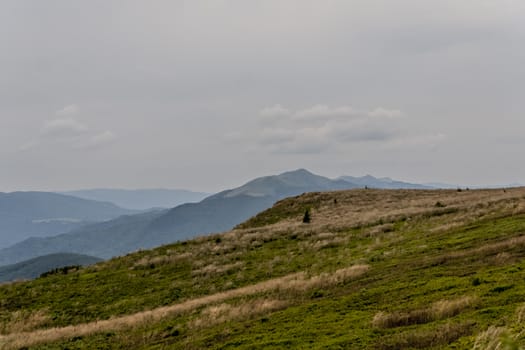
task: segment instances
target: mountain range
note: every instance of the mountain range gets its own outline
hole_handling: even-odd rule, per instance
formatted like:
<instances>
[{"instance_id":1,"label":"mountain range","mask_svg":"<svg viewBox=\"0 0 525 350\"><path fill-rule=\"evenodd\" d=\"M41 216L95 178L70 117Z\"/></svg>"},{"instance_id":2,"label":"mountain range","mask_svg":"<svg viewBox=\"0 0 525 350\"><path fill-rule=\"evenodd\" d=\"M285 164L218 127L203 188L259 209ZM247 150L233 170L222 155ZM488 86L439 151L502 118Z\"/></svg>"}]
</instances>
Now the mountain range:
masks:
<instances>
[{"instance_id":1,"label":"mountain range","mask_svg":"<svg viewBox=\"0 0 525 350\"><path fill-rule=\"evenodd\" d=\"M85 190L77 190L62 193L80 198L113 203L119 207L137 210L147 210L153 208L172 208L181 204L193 202L198 202L210 195L209 193L198 192L176 189L138 189L134 190L120 189L89 189Z\"/></svg>"},{"instance_id":2,"label":"mountain range","mask_svg":"<svg viewBox=\"0 0 525 350\"><path fill-rule=\"evenodd\" d=\"M138 213L138 211L121 208L111 203L83 199L66 195L47 192L12 192L10 193L0 193L0 247L5 247L31 237L43 237L68 232L89 223L104 221L123 215Z\"/></svg>"},{"instance_id":3,"label":"mountain range","mask_svg":"<svg viewBox=\"0 0 525 350\"><path fill-rule=\"evenodd\" d=\"M98 258L80 254L62 253L56 253L35 258L15 264L0 267L0 282L19 280L32 279L37 277L44 273L54 269L62 268L68 266L84 266L94 264L102 260Z\"/></svg>"},{"instance_id":4,"label":"mountain range","mask_svg":"<svg viewBox=\"0 0 525 350\"><path fill-rule=\"evenodd\" d=\"M399 181L386 177L381 178L377 178L370 175L360 177L346 176L339 177L339 179L364 187L380 189L430 189L435 187L427 185L417 184Z\"/></svg>"},{"instance_id":5,"label":"mountain range","mask_svg":"<svg viewBox=\"0 0 525 350\"><path fill-rule=\"evenodd\" d=\"M167 210L158 210L132 215L125 215L109 221L81 226L52 237L33 237L0 250L0 265L12 264L43 255L64 252L90 255L106 259L111 257L125 254L138 249L145 249L206 234L225 231L230 229L284 198L301 194L307 192L328 191L367 187L372 188L426 188L425 186L392 180L387 178L378 179L371 176L359 177L342 176L336 180L313 174L304 168L279 174L257 178L239 187L211 195L197 203L186 203Z\"/></svg>"},{"instance_id":6,"label":"mountain range","mask_svg":"<svg viewBox=\"0 0 525 350\"><path fill-rule=\"evenodd\" d=\"M134 250L148 248L201 235L228 230L261 211L268 208L278 200L306 192L350 189L358 186L339 179L334 180L311 173L303 169L294 171L255 179L237 188L220 192L197 203L186 203L168 210L161 210L133 215L123 216L106 222L89 225L52 237L32 237L0 251L0 265L12 264L43 255L61 252L66 252L90 255L106 259L113 256L125 254Z\"/></svg>"}]
</instances>

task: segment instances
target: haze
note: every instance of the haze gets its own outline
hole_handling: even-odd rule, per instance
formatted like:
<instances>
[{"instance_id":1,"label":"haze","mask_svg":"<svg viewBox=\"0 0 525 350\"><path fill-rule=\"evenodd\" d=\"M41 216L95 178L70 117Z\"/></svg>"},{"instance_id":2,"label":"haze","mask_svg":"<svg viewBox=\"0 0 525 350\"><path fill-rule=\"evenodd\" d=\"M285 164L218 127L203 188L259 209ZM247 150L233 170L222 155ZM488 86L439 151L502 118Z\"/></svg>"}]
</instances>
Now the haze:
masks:
<instances>
[{"instance_id":1,"label":"haze","mask_svg":"<svg viewBox=\"0 0 525 350\"><path fill-rule=\"evenodd\" d=\"M525 124L523 97L525 93L525 1L445 0L279 1L44 1L4 0L0 6L0 191L29 190L64 190L95 187L142 188L158 187L183 188L210 192L237 186L251 178L301 167L326 176L375 174L415 182L435 181L476 185L488 185L524 182L525 168L523 157Z\"/></svg>"}]
</instances>

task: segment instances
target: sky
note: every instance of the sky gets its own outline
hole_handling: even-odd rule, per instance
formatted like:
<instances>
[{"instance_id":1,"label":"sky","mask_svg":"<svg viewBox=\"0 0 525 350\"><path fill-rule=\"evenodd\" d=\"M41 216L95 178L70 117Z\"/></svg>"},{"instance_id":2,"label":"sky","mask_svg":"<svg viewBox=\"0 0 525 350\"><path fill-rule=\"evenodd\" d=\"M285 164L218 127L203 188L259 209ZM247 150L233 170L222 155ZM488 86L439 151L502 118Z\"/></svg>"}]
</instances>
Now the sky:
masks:
<instances>
[{"instance_id":1,"label":"sky","mask_svg":"<svg viewBox=\"0 0 525 350\"><path fill-rule=\"evenodd\" d=\"M191 0L140 1L128 0L1 0L0 11L0 191L31 190L66 190L101 187L124 188L181 188L211 192L238 186L255 177L301 168L329 177L370 174L415 182L442 182L471 185L525 183L525 44L525 0L264 0Z\"/></svg>"}]
</instances>

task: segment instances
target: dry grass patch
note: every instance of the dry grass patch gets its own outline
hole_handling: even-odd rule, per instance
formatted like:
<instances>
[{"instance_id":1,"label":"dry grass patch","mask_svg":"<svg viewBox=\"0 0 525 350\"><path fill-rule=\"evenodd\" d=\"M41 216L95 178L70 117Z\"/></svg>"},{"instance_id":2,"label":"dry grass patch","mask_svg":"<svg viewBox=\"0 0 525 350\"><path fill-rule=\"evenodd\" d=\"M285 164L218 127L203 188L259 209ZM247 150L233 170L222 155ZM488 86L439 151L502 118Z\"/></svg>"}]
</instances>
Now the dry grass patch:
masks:
<instances>
[{"instance_id":1,"label":"dry grass patch","mask_svg":"<svg viewBox=\"0 0 525 350\"><path fill-rule=\"evenodd\" d=\"M502 349L502 344L501 340L504 335L508 331L503 327L497 327L491 326L486 330L477 335L473 348L473 350L495 350Z\"/></svg>"},{"instance_id":2,"label":"dry grass patch","mask_svg":"<svg viewBox=\"0 0 525 350\"><path fill-rule=\"evenodd\" d=\"M47 314L46 310L40 310L31 312L27 311L17 311L10 313L9 319L2 322L1 327L1 333L5 334L23 332L31 331L38 328L43 327L51 323L51 317Z\"/></svg>"},{"instance_id":3,"label":"dry grass patch","mask_svg":"<svg viewBox=\"0 0 525 350\"><path fill-rule=\"evenodd\" d=\"M434 329L428 330L416 330L395 334L379 341L375 348L383 350L412 349L433 348L452 343L463 336L471 335L474 326L472 323L448 323Z\"/></svg>"},{"instance_id":4,"label":"dry grass patch","mask_svg":"<svg viewBox=\"0 0 525 350\"><path fill-rule=\"evenodd\" d=\"M271 299L258 299L254 300L248 301L238 305L232 305L225 303L208 307L203 310L198 318L190 322L190 327L195 328L203 328L233 320L241 320L248 319L271 312L283 309L290 305L290 301Z\"/></svg>"},{"instance_id":5,"label":"dry grass patch","mask_svg":"<svg viewBox=\"0 0 525 350\"><path fill-rule=\"evenodd\" d=\"M465 296L460 298L452 300L441 300L434 303L428 308L419 309L408 311L403 311L390 313L380 312L376 313L372 321L372 325L379 328L391 328L416 324L421 324L443 319L455 316L465 309L472 306L478 302L478 297Z\"/></svg>"},{"instance_id":6,"label":"dry grass patch","mask_svg":"<svg viewBox=\"0 0 525 350\"><path fill-rule=\"evenodd\" d=\"M141 267L145 267L153 265L161 265L174 264L181 261L185 260L189 260L193 255L191 252L187 252L178 254L168 251L165 255L149 256L145 256L134 263L133 268Z\"/></svg>"},{"instance_id":7,"label":"dry grass patch","mask_svg":"<svg viewBox=\"0 0 525 350\"><path fill-rule=\"evenodd\" d=\"M516 344L516 340L522 338L525 334L525 305L519 305L516 310L512 322L505 327L498 327L492 326L477 335L473 348L475 350L492 350L515 349L524 349Z\"/></svg>"},{"instance_id":8,"label":"dry grass patch","mask_svg":"<svg viewBox=\"0 0 525 350\"><path fill-rule=\"evenodd\" d=\"M213 263L202 268L192 271L192 276L209 276L227 273L236 270L240 270L244 265L244 263L240 261L232 264L221 265L217 265Z\"/></svg>"}]
</instances>

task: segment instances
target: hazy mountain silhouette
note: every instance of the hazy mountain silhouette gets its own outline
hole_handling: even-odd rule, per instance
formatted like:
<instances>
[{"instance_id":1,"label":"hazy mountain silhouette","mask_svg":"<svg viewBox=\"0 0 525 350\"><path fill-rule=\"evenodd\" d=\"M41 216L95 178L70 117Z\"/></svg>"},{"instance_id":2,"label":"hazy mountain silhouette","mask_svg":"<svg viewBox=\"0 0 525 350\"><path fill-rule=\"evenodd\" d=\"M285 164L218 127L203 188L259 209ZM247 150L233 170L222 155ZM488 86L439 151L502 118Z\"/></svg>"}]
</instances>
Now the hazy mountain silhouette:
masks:
<instances>
[{"instance_id":1,"label":"hazy mountain silhouette","mask_svg":"<svg viewBox=\"0 0 525 350\"><path fill-rule=\"evenodd\" d=\"M0 193L0 247L4 247L33 236L42 237L67 232L91 222L98 222L115 218L122 215L136 213L136 211L121 208L111 203L87 200L65 195L47 192L14 192L10 193Z\"/></svg>"},{"instance_id":2,"label":"hazy mountain silhouette","mask_svg":"<svg viewBox=\"0 0 525 350\"><path fill-rule=\"evenodd\" d=\"M430 189L434 187L427 185L410 183L394 180L387 177L379 178L369 175L360 177L346 176L339 177L339 179L358 185L361 187L365 187L380 189Z\"/></svg>"},{"instance_id":3,"label":"hazy mountain silhouette","mask_svg":"<svg viewBox=\"0 0 525 350\"><path fill-rule=\"evenodd\" d=\"M342 180L333 180L313 174L303 169L277 175L258 178L237 188L224 191L208 197L198 203L187 203L168 210L121 217L107 222L86 226L58 236L43 238L31 238L5 249L0 250L0 264L10 264L42 255L57 252L68 252L92 255L107 258L143 248L148 248L175 241L189 238L199 235L228 230L261 211L268 208L277 201L286 197L300 194L305 192L350 189L358 186Z\"/></svg>"},{"instance_id":4,"label":"hazy mountain silhouette","mask_svg":"<svg viewBox=\"0 0 525 350\"><path fill-rule=\"evenodd\" d=\"M63 267L81 265L81 266L90 265L100 261L100 258L85 255L65 253L58 253L38 257L25 261L20 262L16 264L0 267L0 282L28 279L32 279L38 277L42 274L51 270Z\"/></svg>"},{"instance_id":5,"label":"hazy mountain silhouette","mask_svg":"<svg viewBox=\"0 0 525 350\"><path fill-rule=\"evenodd\" d=\"M173 189L139 189L135 190L115 189L88 189L86 190L81 190L64 192L64 194L86 199L110 202L124 208L139 210L144 210L154 208L171 208L181 204L200 201L211 194L206 193L194 192L185 190Z\"/></svg>"}]
</instances>

